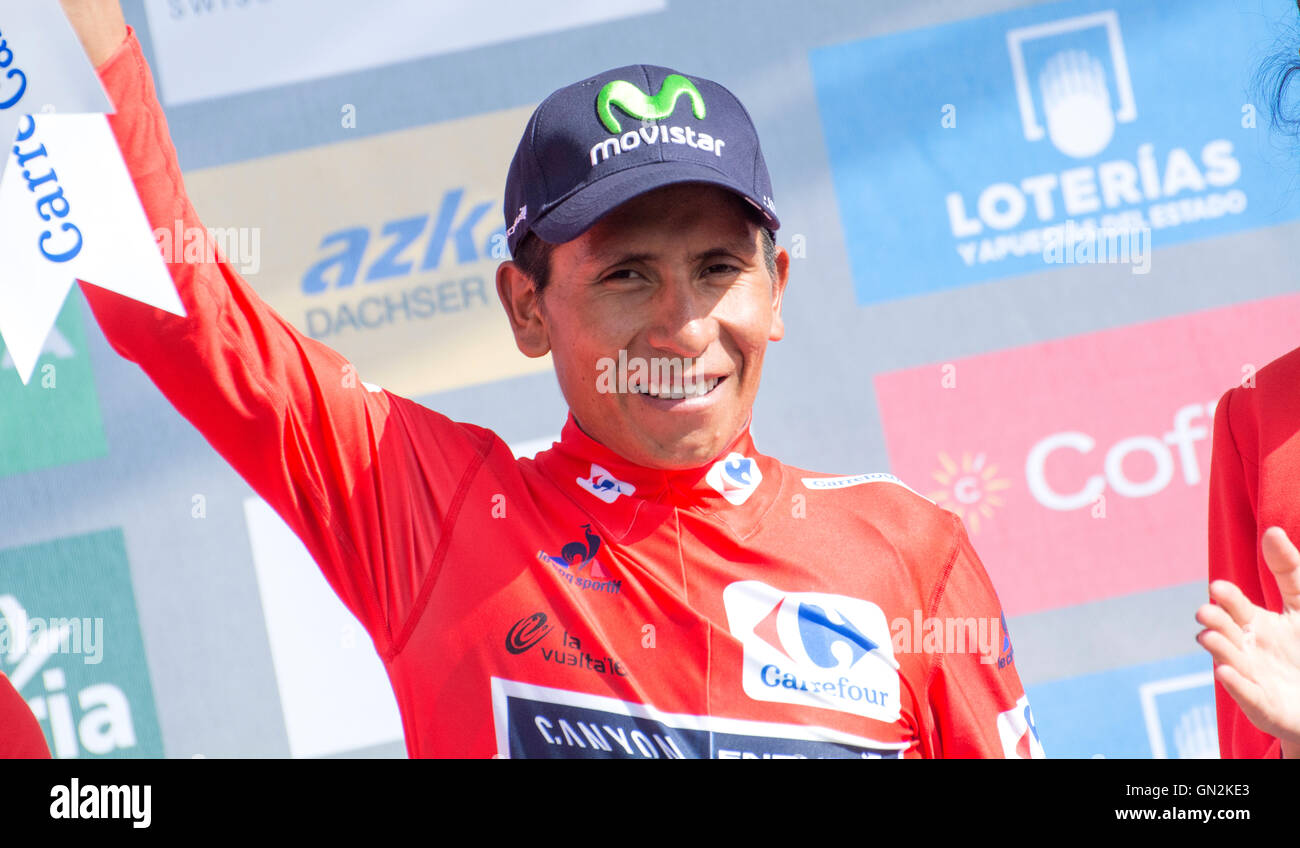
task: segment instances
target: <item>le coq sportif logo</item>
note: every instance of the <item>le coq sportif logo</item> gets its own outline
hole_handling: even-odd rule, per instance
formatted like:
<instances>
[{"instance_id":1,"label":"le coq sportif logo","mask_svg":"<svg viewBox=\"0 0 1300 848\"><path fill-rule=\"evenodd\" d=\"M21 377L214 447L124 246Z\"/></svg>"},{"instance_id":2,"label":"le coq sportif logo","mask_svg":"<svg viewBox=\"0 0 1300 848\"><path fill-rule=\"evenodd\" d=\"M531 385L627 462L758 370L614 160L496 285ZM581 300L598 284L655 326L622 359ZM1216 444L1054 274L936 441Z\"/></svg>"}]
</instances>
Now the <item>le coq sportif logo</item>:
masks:
<instances>
[{"instance_id":1,"label":"le coq sportif logo","mask_svg":"<svg viewBox=\"0 0 1300 848\"><path fill-rule=\"evenodd\" d=\"M706 109L702 95L691 81L678 74L670 74L664 80L658 93L652 96L648 95L631 82L620 80L609 81L599 92L596 103L597 113L603 125L612 133L620 133L623 127L613 111L614 105L628 115L639 120L656 120L669 117L675 109L678 99L684 95L690 99L693 113L697 119L705 119Z\"/></svg>"}]
</instances>

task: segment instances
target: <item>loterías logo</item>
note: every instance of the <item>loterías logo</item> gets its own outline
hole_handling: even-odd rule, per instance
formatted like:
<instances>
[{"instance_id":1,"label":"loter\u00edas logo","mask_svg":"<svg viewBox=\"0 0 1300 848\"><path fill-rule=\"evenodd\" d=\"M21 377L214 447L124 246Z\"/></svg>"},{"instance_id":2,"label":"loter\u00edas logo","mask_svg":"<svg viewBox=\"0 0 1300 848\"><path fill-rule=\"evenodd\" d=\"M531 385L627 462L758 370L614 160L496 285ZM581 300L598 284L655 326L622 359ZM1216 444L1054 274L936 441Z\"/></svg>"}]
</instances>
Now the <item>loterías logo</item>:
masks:
<instances>
[{"instance_id":1,"label":"loter\u00edas logo","mask_svg":"<svg viewBox=\"0 0 1300 848\"><path fill-rule=\"evenodd\" d=\"M722 593L730 633L744 645L742 683L745 694L755 700L816 706L892 722L899 717L899 677L888 625L880 607L871 602L846 596L812 592L788 593L752 579L729 584Z\"/></svg>"},{"instance_id":2,"label":"loter\u00edas logo","mask_svg":"<svg viewBox=\"0 0 1300 848\"><path fill-rule=\"evenodd\" d=\"M1106 11L1014 29L1007 31L1007 40L1024 137L1031 142L1047 137L1059 151L1074 158L1086 158L1101 152L1113 138L1117 122L1128 123L1138 116L1118 19L1115 10ZM1094 47L1086 42L1059 44L1044 59L1036 80L1046 127L1040 122L1027 67L1026 55L1038 41L1085 33L1095 28L1104 39ZM1119 104L1112 106L1109 87L1113 84L1117 92ZM1104 60L1108 60L1111 71L1108 79ZM1093 52L1103 52L1103 58Z\"/></svg>"},{"instance_id":3,"label":"loter\u00edas logo","mask_svg":"<svg viewBox=\"0 0 1300 848\"><path fill-rule=\"evenodd\" d=\"M1164 0L1068 0L811 50L810 60L859 303L913 296L997 278L1078 263L1127 263L1133 273L1148 273L1154 248L1295 219L1300 210L1275 164L1253 142L1257 106L1242 101L1241 69L1258 63L1259 46L1277 38L1267 15L1243 15L1230 1L1172 4ZM882 147L862 144L886 126L908 126L908 144ZM1185 47L1212 44L1213 57ZM971 83L955 90L956 76ZM888 87L870 84L887 77Z\"/></svg>"}]
</instances>

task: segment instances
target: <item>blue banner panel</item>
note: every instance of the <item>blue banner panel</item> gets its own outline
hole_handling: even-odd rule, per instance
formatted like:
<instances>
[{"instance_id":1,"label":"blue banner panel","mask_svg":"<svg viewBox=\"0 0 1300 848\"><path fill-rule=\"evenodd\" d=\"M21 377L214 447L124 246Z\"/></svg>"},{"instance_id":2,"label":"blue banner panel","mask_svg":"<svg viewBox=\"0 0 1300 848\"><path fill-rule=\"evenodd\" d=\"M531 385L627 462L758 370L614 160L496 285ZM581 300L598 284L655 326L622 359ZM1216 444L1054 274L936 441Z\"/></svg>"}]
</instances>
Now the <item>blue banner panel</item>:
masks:
<instances>
[{"instance_id":1,"label":"blue banner panel","mask_svg":"<svg viewBox=\"0 0 1300 848\"><path fill-rule=\"evenodd\" d=\"M1047 755L1053 758L1218 758L1212 663L1208 654L1201 652L1189 656L1122 668L1026 687Z\"/></svg>"},{"instance_id":2,"label":"blue banner panel","mask_svg":"<svg viewBox=\"0 0 1300 848\"><path fill-rule=\"evenodd\" d=\"M1128 262L1136 273L1146 273L1152 248L1275 224L1297 217L1300 205L1267 140L1267 105L1250 103L1249 87L1287 12L1294 17L1294 5L1275 0L1203 0L1198 3L1077 1L1043 6L813 50L810 58L859 304L888 301L1072 263Z\"/></svg>"}]
</instances>

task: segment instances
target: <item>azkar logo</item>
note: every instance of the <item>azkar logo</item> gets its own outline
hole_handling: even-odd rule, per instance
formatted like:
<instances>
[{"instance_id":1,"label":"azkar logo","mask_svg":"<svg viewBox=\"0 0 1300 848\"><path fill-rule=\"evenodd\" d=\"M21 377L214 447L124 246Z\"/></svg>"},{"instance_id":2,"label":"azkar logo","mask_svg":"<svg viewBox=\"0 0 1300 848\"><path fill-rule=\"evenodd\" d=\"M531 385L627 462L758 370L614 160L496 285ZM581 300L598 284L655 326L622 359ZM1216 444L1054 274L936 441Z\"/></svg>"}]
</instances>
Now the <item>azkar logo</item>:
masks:
<instances>
[{"instance_id":1,"label":"azkar logo","mask_svg":"<svg viewBox=\"0 0 1300 848\"><path fill-rule=\"evenodd\" d=\"M1027 697L1022 695L1012 709L998 714L996 724L1005 758L1012 759L1046 758L1038 735Z\"/></svg>"},{"instance_id":2,"label":"azkar logo","mask_svg":"<svg viewBox=\"0 0 1300 848\"><path fill-rule=\"evenodd\" d=\"M486 217L495 205L489 200L472 205L460 216L465 189L457 186L444 193L431 227L429 213L384 222L374 234L367 226L350 227L325 234L319 246L321 251L336 246L337 252L318 261L304 273L301 283L302 294L317 295L332 289L350 288L359 279L367 283L410 276L418 270L424 272L443 268L443 260L454 255L454 264L463 265L490 259L508 258L504 226L492 226L493 218ZM386 248L362 270L363 261L373 236L376 245L387 238Z\"/></svg>"},{"instance_id":3,"label":"azkar logo","mask_svg":"<svg viewBox=\"0 0 1300 848\"><path fill-rule=\"evenodd\" d=\"M318 250L329 253L304 271L300 291L322 305L305 310L308 335L321 340L344 331L362 331L490 306L489 285L480 269L465 266L509 257L505 229L488 214L495 204L487 200L462 209L466 189L459 187L444 192L436 215L424 214L387 221L375 228L354 226L327 233L322 238ZM464 276L435 280L422 279L417 285L403 287L399 284L439 270L454 272L464 269ZM358 280L368 284L364 290L355 288ZM368 286L373 283L387 284L397 280L399 285Z\"/></svg>"},{"instance_id":4,"label":"azkar logo","mask_svg":"<svg viewBox=\"0 0 1300 848\"><path fill-rule=\"evenodd\" d=\"M742 505L757 489L762 480L762 474L757 461L734 452L723 459L715 463L706 474L706 482L733 505Z\"/></svg>"},{"instance_id":5,"label":"azkar logo","mask_svg":"<svg viewBox=\"0 0 1300 848\"><path fill-rule=\"evenodd\" d=\"M589 524L583 524L585 541L571 541L563 546L558 557L539 550L536 555L539 562L550 566L567 581L578 588L617 595L621 590L621 580L614 579L595 558L601 546L601 540ZM590 565L589 576L581 574Z\"/></svg>"},{"instance_id":6,"label":"azkar logo","mask_svg":"<svg viewBox=\"0 0 1300 848\"><path fill-rule=\"evenodd\" d=\"M612 503L621 495L632 495L635 491L635 487L631 484L619 480L601 466L593 463L588 478L576 478L575 482L582 488L606 503Z\"/></svg>"},{"instance_id":7,"label":"azkar logo","mask_svg":"<svg viewBox=\"0 0 1300 848\"><path fill-rule=\"evenodd\" d=\"M787 593L756 580L729 584L722 593L730 631L743 645L742 687L746 695L755 700L820 707L890 722L899 719L899 666L894 658L888 625L882 609L872 602L845 596L811 592Z\"/></svg>"}]
</instances>

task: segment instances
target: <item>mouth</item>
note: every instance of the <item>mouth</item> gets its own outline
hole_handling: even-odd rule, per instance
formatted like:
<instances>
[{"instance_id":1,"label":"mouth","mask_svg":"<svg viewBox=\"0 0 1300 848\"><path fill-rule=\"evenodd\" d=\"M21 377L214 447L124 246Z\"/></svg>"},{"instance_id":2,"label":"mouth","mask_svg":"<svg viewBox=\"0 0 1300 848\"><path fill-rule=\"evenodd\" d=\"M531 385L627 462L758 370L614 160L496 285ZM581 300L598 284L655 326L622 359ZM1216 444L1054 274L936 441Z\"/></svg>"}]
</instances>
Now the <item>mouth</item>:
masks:
<instances>
[{"instance_id":1,"label":"mouth","mask_svg":"<svg viewBox=\"0 0 1300 848\"><path fill-rule=\"evenodd\" d=\"M671 387L645 386L635 387L634 393L653 401L690 401L705 398L714 392L718 386L725 381L727 377L712 377L714 378L694 379L689 378L680 383Z\"/></svg>"}]
</instances>

